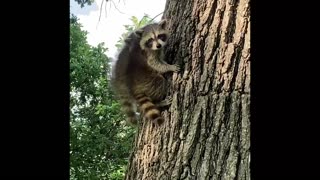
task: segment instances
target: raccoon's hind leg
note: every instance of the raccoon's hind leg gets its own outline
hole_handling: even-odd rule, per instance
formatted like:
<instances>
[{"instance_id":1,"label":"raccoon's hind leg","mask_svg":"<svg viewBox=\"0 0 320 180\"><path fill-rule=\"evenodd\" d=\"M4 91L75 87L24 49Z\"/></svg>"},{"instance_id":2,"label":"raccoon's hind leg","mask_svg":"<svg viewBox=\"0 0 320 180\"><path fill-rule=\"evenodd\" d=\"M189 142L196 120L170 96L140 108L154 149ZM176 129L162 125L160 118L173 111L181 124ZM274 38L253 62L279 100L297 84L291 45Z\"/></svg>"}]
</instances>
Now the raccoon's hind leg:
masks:
<instances>
[{"instance_id":1,"label":"raccoon's hind leg","mask_svg":"<svg viewBox=\"0 0 320 180\"><path fill-rule=\"evenodd\" d=\"M137 94L134 96L144 117L153 122L159 124L157 125L161 125L164 121L163 116L162 118L161 113L158 106L153 103L150 97L149 97L144 94Z\"/></svg>"},{"instance_id":2,"label":"raccoon's hind leg","mask_svg":"<svg viewBox=\"0 0 320 180\"><path fill-rule=\"evenodd\" d=\"M120 98L120 102L122 111L125 113L127 120L130 124L135 125L137 124L137 117L134 104L133 100L132 100L128 97L123 96L121 97Z\"/></svg>"}]
</instances>

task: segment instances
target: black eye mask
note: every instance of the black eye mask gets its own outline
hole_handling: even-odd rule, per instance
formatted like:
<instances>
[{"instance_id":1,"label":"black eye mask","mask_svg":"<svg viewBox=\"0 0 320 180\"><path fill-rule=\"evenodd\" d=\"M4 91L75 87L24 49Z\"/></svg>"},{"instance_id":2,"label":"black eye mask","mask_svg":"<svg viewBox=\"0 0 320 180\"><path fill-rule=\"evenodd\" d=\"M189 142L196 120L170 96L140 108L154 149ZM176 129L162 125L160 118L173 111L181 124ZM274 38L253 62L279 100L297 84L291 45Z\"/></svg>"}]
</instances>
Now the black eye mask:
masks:
<instances>
[{"instance_id":1,"label":"black eye mask","mask_svg":"<svg viewBox=\"0 0 320 180\"><path fill-rule=\"evenodd\" d=\"M146 41L145 45L147 46L145 47L152 48L152 44L153 40L151 37L148 41Z\"/></svg>"},{"instance_id":2,"label":"black eye mask","mask_svg":"<svg viewBox=\"0 0 320 180\"><path fill-rule=\"evenodd\" d=\"M165 34L159 34L158 37L160 39L164 42L167 40L167 35Z\"/></svg>"}]
</instances>

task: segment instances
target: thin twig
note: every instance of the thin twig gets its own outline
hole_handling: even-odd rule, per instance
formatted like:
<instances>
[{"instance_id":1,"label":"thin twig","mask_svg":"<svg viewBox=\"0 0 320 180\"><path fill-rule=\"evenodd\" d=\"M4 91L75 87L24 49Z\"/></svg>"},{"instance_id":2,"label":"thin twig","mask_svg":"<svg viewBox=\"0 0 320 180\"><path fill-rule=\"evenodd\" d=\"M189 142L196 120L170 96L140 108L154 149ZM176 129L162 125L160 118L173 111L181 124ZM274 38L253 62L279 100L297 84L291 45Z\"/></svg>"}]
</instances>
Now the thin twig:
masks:
<instances>
[{"instance_id":1,"label":"thin twig","mask_svg":"<svg viewBox=\"0 0 320 180\"><path fill-rule=\"evenodd\" d=\"M100 22L102 9L102 6L104 2L104 0L102 0L100 8L100 13L98 22ZM107 1L109 0L105 0Z\"/></svg>"},{"instance_id":2,"label":"thin twig","mask_svg":"<svg viewBox=\"0 0 320 180\"><path fill-rule=\"evenodd\" d=\"M111 0L111 1L116 9L121 13L124 14L126 14L122 12L118 9L113 0Z\"/></svg>"},{"instance_id":3,"label":"thin twig","mask_svg":"<svg viewBox=\"0 0 320 180\"><path fill-rule=\"evenodd\" d=\"M162 14L164 13L162 12L160 13L150 20L150 23L152 21L157 17Z\"/></svg>"},{"instance_id":4,"label":"thin twig","mask_svg":"<svg viewBox=\"0 0 320 180\"><path fill-rule=\"evenodd\" d=\"M111 5L113 4L109 3L109 11L111 11Z\"/></svg>"},{"instance_id":5,"label":"thin twig","mask_svg":"<svg viewBox=\"0 0 320 180\"><path fill-rule=\"evenodd\" d=\"M107 11L106 6L108 5L105 5L105 12L106 16L104 17L107 17Z\"/></svg>"}]
</instances>

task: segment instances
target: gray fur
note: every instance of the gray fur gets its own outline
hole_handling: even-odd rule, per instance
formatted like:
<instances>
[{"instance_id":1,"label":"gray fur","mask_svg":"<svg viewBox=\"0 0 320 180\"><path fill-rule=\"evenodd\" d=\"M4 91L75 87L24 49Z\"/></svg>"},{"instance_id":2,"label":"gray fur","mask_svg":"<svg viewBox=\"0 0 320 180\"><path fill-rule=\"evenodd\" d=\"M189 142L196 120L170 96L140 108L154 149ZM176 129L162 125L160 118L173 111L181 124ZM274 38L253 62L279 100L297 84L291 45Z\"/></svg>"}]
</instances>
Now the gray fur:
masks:
<instances>
[{"instance_id":1,"label":"gray fur","mask_svg":"<svg viewBox=\"0 0 320 180\"><path fill-rule=\"evenodd\" d=\"M119 54L117 61L113 67L112 82L115 91L123 106L124 102L126 102L129 108L128 102L132 104L133 108L134 105L143 106L137 102L142 95L146 96L152 102L148 102L151 107L152 104L159 105L166 105L170 104L171 100L165 100L167 86L166 85L166 80L162 74L171 71L176 72L180 70L179 66L167 64L164 60L163 46L166 44L167 38L165 42L156 38L160 34L166 34L168 38L168 34L167 29L163 29L167 21L163 20L161 25L156 23L148 25L130 34L126 40L123 48ZM161 48L155 49L153 45L151 48L146 45L145 44L151 37L155 43L162 43ZM132 120L131 116L128 121L136 121L136 119ZM135 111L132 107L130 111ZM144 116L148 116L145 113Z\"/></svg>"}]
</instances>

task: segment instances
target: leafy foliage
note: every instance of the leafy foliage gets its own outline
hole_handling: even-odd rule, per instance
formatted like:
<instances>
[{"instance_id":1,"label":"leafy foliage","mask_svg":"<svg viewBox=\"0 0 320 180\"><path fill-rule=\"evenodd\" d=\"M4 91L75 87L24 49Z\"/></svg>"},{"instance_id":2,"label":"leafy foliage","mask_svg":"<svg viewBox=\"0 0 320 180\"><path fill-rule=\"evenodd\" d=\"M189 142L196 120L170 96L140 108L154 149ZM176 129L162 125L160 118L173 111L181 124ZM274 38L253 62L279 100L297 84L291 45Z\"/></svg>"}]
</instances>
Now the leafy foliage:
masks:
<instances>
[{"instance_id":1,"label":"leafy foliage","mask_svg":"<svg viewBox=\"0 0 320 180\"><path fill-rule=\"evenodd\" d=\"M108 74L110 74L110 59L104 54L107 50L101 42L96 48L89 45L86 38L87 32L81 30L81 25L73 14L70 21L70 167L70 178L80 180L84 179L97 180L111 179L115 180L122 179L129 155L134 134L134 129L125 125L124 117L120 110L120 106L114 98L114 96L109 86Z\"/></svg>"},{"instance_id":2,"label":"leafy foliage","mask_svg":"<svg viewBox=\"0 0 320 180\"><path fill-rule=\"evenodd\" d=\"M146 25L147 24L154 22L150 20L153 20L148 16L150 15L144 15L141 20L138 20L138 18L134 16L133 16L129 19L133 22L132 23L131 25L124 25L126 32L122 34L120 38L115 46L116 46L119 51L123 45L124 41L129 34L137 29L138 29Z\"/></svg>"}]
</instances>

